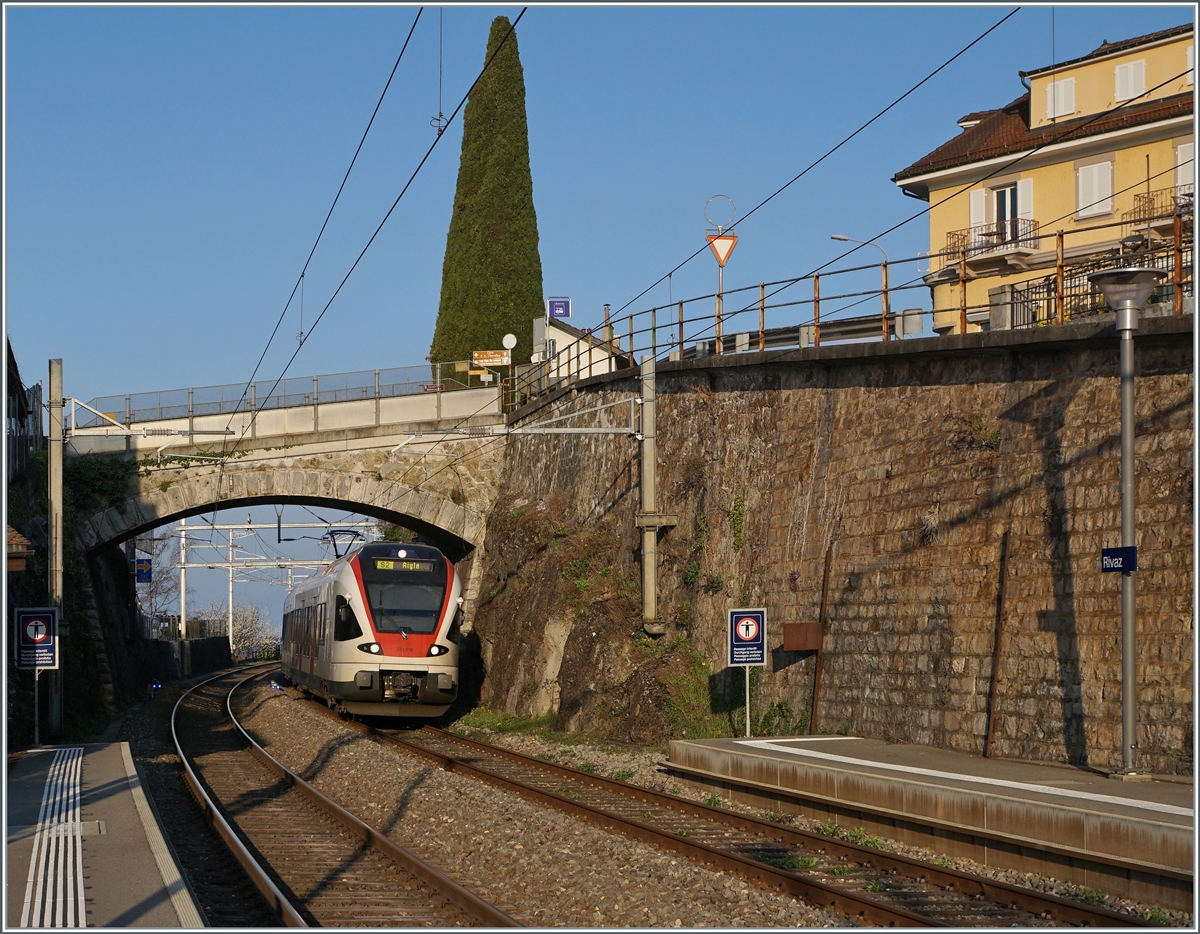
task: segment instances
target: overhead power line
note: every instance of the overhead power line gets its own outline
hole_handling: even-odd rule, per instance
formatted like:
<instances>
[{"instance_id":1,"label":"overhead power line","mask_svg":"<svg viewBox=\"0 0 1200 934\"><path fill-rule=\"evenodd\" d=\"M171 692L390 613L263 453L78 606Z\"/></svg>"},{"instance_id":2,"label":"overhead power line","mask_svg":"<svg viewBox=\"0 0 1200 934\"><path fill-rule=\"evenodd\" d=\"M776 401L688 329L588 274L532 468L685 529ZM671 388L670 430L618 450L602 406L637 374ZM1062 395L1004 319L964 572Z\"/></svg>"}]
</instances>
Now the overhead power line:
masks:
<instances>
[{"instance_id":1,"label":"overhead power line","mask_svg":"<svg viewBox=\"0 0 1200 934\"><path fill-rule=\"evenodd\" d=\"M341 291L401 201L443 136L438 134L414 170L398 195L326 303L274 382L263 401L269 400L303 347L318 326ZM512 23L502 39L454 110L447 119L448 127L465 105L470 95L502 49L527 11L526 6ZM237 449L239 444L254 423L261 408L257 407L229 452L223 452L225 459Z\"/></svg>"},{"instance_id":2,"label":"overhead power line","mask_svg":"<svg viewBox=\"0 0 1200 934\"><path fill-rule=\"evenodd\" d=\"M740 224L763 207L877 121L1021 10L1019 6L990 27L847 136L807 166L803 170L745 214L739 221ZM698 249L668 272L616 310L613 314L618 314L655 287L671 277L685 265L708 248L707 244Z\"/></svg>"},{"instance_id":3,"label":"overhead power line","mask_svg":"<svg viewBox=\"0 0 1200 934\"><path fill-rule=\"evenodd\" d=\"M419 8L398 56L347 169L295 284L247 383L238 407L245 401L246 394L254 380L297 292L302 285L308 267L343 191L346 183L359 155L400 63L403 58L423 9Z\"/></svg>"}]
</instances>

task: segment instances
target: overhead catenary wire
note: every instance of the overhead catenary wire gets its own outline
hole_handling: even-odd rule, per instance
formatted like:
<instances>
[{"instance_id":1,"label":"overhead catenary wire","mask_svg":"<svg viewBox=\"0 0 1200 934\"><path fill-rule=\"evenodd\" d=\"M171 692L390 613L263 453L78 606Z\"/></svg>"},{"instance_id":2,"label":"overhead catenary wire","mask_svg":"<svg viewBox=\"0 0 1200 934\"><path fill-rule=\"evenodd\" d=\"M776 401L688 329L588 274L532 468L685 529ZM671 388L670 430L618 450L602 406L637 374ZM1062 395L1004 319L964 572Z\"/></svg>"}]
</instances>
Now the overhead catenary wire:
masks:
<instances>
[{"instance_id":1,"label":"overhead catenary wire","mask_svg":"<svg viewBox=\"0 0 1200 934\"><path fill-rule=\"evenodd\" d=\"M738 223L742 223L847 144L990 34L1022 9L1018 6L986 30L860 126L808 165L800 172L740 218ZM678 271L709 247L705 243L671 270L617 309L613 314L619 314L626 308Z\"/></svg>"},{"instance_id":2,"label":"overhead catenary wire","mask_svg":"<svg viewBox=\"0 0 1200 934\"><path fill-rule=\"evenodd\" d=\"M939 202L940 206L972 189L981 182L1003 173L1049 146L1060 143L1099 120L1129 106L1144 97L1178 80L1189 72L1184 71L1169 78L1157 85L1144 91L1140 95L1120 103L1061 133L1054 135L1049 139L996 168L984 176L969 183ZM765 297L772 297L853 254L872 241L877 240L926 215L933 209L931 205L869 238L865 242L847 250L805 274L781 286ZM727 319L757 307L757 301L725 315ZM715 327L715 323L688 338L701 337Z\"/></svg>"},{"instance_id":3,"label":"overhead catenary wire","mask_svg":"<svg viewBox=\"0 0 1200 934\"><path fill-rule=\"evenodd\" d=\"M782 284L765 297L772 297L800 282L811 278L814 273L824 269L861 248L861 246L849 250L825 264L802 276L782 280ZM1054 142L1061 142L1064 136L1068 136L1099 118L1119 109L1131 102L1125 102L1125 104L1119 105L1104 113L1098 115L1086 124L1073 128L1067 133L1048 142L1039 147L1024 154L996 170L994 174L1005 171L1014 164L1032 155L1041 148ZM422 482L427 482L443 471L450 468L472 456L480 453L487 447L499 440L505 436L498 436L487 440L477 448L461 455L443 465L425 478ZM826 320L834 320L832 316L870 300L879 292L872 293L848 305L842 306L832 311ZM758 307L758 301L750 303L743 307L727 314L725 320L732 318L739 314L753 310ZM1050 220L1044 223L1048 224L1057 223L1075 216L1079 209L1078 205L1075 210L1070 211ZM694 340L704 336L716 325L709 325L703 329L689 335L685 340ZM1137 188L1144 184L1144 179L1112 193L1109 197L1128 192ZM1143 96L1180 78L1186 72L1171 78L1159 85L1144 92ZM1177 171L1178 166L1172 166L1155 174L1150 178L1157 178ZM917 276L895 287L897 290L911 286L924 276ZM902 223L898 227L929 212L925 209ZM950 196L955 197L970 189L976 182ZM407 475L407 472L400 479ZM892 230L897 229L893 226ZM880 234L876 237L884 235Z\"/></svg>"},{"instance_id":4,"label":"overhead catenary wire","mask_svg":"<svg viewBox=\"0 0 1200 934\"><path fill-rule=\"evenodd\" d=\"M292 354L264 398L264 403L269 400L307 341L318 326L374 242L442 138L440 133L435 138L384 216L314 321L303 341ZM470 95L505 45L529 7L524 7L512 23L502 39L454 110L447 119L448 127L465 105ZM225 459L236 451L242 440L253 425L261 408L256 408L235 442L231 450L222 452Z\"/></svg>"},{"instance_id":5,"label":"overhead catenary wire","mask_svg":"<svg viewBox=\"0 0 1200 934\"><path fill-rule=\"evenodd\" d=\"M287 301L270 335L247 383L238 407L245 401L246 395L282 323L298 289L302 289L306 272L324 233L364 144L414 32L424 7L418 10L404 42L348 167ZM299 342L303 343L303 327ZM232 415L227 427L232 423Z\"/></svg>"}]
</instances>

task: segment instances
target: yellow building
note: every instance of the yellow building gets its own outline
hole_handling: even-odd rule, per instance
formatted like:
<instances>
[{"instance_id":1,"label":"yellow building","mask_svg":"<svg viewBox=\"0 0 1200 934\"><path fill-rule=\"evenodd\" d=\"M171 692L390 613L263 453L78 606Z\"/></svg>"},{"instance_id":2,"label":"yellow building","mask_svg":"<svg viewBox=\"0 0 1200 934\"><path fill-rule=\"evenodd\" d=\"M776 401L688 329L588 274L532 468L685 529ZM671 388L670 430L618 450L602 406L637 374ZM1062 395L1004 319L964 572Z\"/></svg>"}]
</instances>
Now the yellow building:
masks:
<instances>
[{"instance_id":1,"label":"yellow building","mask_svg":"<svg viewBox=\"0 0 1200 934\"><path fill-rule=\"evenodd\" d=\"M963 132L892 177L905 193L930 202L930 268L925 280L933 292L934 330L943 335L976 330L1044 325L1103 310L1103 301L1087 286L1086 273L1119 262L1151 263L1170 272L1154 298L1161 313L1190 313L1194 127L1193 29L1190 24L1102 46L1083 57L1018 74L1029 92L1001 109L971 113L957 121Z\"/></svg>"}]
</instances>

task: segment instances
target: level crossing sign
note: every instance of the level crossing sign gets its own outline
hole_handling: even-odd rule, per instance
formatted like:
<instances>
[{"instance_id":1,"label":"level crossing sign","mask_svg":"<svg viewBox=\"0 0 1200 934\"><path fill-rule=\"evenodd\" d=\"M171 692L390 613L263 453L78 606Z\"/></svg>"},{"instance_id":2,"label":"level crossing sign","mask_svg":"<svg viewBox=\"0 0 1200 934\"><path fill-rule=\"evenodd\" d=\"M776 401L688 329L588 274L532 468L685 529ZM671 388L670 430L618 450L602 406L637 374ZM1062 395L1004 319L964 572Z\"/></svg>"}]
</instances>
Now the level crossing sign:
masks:
<instances>
[{"instance_id":1,"label":"level crossing sign","mask_svg":"<svg viewBox=\"0 0 1200 934\"><path fill-rule=\"evenodd\" d=\"M17 667L24 670L37 669L58 669L57 645L58 613L57 608L17 608L15 613L16 631L16 651Z\"/></svg>"},{"instance_id":2,"label":"level crossing sign","mask_svg":"<svg viewBox=\"0 0 1200 934\"><path fill-rule=\"evenodd\" d=\"M728 611L728 665L733 666L761 666L766 664L765 639L766 608L754 609L733 609Z\"/></svg>"}]
</instances>

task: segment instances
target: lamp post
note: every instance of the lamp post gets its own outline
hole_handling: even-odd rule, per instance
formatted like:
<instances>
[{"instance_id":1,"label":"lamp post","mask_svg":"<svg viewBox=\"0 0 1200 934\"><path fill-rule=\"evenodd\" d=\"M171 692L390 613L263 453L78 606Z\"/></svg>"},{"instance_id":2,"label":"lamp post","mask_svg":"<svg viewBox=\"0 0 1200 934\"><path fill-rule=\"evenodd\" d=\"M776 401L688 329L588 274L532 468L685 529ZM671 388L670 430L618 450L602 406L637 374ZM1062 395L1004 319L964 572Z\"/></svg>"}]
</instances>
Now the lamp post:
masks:
<instances>
[{"instance_id":1,"label":"lamp post","mask_svg":"<svg viewBox=\"0 0 1200 934\"><path fill-rule=\"evenodd\" d=\"M881 267L881 288L882 304L881 308L882 320L882 338L885 342L890 339L889 320L888 277L888 268L890 261L888 255L883 247L873 241L864 241L838 234L832 234L829 239L845 242L853 242L865 245L871 245L880 250L884 257Z\"/></svg>"},{"instance_id":2,"label":"lamp post","mask_svg":"<svg viewBox=\"0 0 1200 934\"><path fill-rule=\"evenodd\" d=\"M1090 282L1099 288L1117 316L1116 328L1120 336L1120 427L1121 461L1120 474L1122 547L1136 547L1134 452L1134 355L1133 333L1137 328L1138 313L1158 283L1167 274L1163 270L1139 267L1126 267L1095 272L1088 276ZM1122 571L1121 605L1122 659L1122 767L1113 777L1124 778L1147 777L1136 772L1136 715L1135 582L1132 571Z\"/></svg>"}]
</instances>

